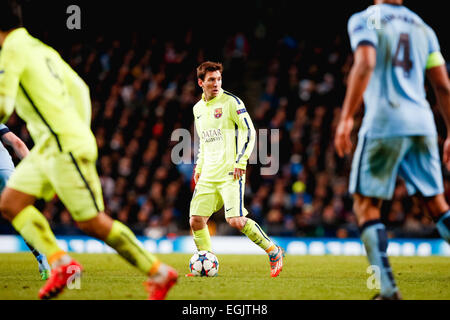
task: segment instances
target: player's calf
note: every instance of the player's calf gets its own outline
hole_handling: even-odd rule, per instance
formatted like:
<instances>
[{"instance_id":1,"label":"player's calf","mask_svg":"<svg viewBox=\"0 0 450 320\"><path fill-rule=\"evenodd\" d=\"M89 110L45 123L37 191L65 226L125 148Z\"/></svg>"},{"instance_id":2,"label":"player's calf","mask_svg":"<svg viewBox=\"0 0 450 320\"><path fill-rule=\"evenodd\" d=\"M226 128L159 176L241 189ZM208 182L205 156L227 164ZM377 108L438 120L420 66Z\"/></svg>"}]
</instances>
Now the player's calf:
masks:
<instances>
[{"instance_id":1,"label":"player's calf","mask_svg":"<svg viewBox=\"0 0 450 320\"><path fill-rule=\"evenodd\" d=\"M443 239L450 243L450 213L449 206L443 194L442 193L435 196L427 198L424 198L424 202L428 210L431 214L433 219L436 224L436 228Z\"/></svg>"},{"instance_id":2,"label":"player's calf","mask_svg":"<svg viewBox=\"0 0 450 320\"><path fill-rule=\"evenodd\" d=\"M230 218L229 224L232 221L235 227L239 227L245 222L241 229L238 229L245 235L268 254L271 271L271 277L277 277L282 270L283 266L283 261L284 251L271 240L257 223L251 219L242 217L232 218L237 220L232 220Z\"/></svg>"}]
</instances>

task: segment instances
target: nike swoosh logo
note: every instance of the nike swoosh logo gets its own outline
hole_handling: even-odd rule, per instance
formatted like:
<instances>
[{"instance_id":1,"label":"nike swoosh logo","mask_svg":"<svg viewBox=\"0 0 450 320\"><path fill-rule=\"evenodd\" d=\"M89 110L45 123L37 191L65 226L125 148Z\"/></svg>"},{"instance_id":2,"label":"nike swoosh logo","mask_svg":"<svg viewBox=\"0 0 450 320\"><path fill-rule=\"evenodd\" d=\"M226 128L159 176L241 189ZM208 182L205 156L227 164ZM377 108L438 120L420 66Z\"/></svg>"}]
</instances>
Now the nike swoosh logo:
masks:
<instances>
[{"instance_id":1,"label":"nike swoosh logo","mask_svg":"<svg viewBox=\"0 0 450 320\"><path fill-rule=\"evenodd\" d=\"M226 209L226 213L227 212L233 208L228 208L230 209Z\"/></svg>"},{"instance_id":2,"label":"nike swoosh logo","mask_svg":"<svg viewBox=\"0 0 450 320\"><path fill-rule=\"evenodd\" d=\"M196 117L198 120L201 116L202 115Z\"/></svg>"},{"instance_id":3,"label":"nike swoosh logo","mask_svg":"<svg viewBox=\"0 0 450 320\"><path fill-rule=\"evenodd\" d=\"M0 74L3 74L5 71L6 70L0 70Z\"/></svg>"}]
</instances>

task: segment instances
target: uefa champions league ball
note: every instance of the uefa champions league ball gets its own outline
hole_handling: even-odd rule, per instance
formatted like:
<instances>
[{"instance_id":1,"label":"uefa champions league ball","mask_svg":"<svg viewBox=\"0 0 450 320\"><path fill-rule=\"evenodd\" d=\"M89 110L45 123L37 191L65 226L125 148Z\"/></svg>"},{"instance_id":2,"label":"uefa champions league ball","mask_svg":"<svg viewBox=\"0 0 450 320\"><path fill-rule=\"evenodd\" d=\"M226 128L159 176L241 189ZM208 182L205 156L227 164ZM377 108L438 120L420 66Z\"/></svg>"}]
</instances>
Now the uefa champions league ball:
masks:
<instances>
[{"instance_id":1,"label":"uefa champions league ball","mask_svg":"<svg viewBox=\"0 0 450 320\"><path fill-rule=\"evenodd\" d=\"M194 254L191 258L189 262L189 268L191 273L196 276L202 276L213 277L218 275L219 263L217 258L212 252L206 251L200 251Z\"/></svg>"}]
</instances>

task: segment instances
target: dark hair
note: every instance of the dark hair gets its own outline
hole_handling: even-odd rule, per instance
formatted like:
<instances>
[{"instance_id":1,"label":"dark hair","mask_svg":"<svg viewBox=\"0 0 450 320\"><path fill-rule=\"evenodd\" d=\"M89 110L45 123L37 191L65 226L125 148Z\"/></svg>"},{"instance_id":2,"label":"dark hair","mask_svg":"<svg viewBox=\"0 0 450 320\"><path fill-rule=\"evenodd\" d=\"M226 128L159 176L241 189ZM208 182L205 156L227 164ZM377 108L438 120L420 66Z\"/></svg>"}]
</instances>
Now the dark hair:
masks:
<instances>
[{"instance_id":1,"label":"dark hair","mask_svg":"<svg viewBox=\"0 0 450 320\"><path fill-rule=\"evenodd\" d=\"M22 12L20 4L14 0L0 0L0 30L4 31L8 31L12 29L17 28L22 26Z\"/></svg>"},{"instance_id":2,"label":"dark hair","mask_svg":"<svg viewBox=\"0 0 450 320\"><path fill-rule=\"evenodd\" d=\"M223 67L221 63L217 62L206 61L201 64L200 65L197 69L197 78L204 80L205 76L207 72L219 71L221 74L223 71Z\"/></svg>"}]
</instances>

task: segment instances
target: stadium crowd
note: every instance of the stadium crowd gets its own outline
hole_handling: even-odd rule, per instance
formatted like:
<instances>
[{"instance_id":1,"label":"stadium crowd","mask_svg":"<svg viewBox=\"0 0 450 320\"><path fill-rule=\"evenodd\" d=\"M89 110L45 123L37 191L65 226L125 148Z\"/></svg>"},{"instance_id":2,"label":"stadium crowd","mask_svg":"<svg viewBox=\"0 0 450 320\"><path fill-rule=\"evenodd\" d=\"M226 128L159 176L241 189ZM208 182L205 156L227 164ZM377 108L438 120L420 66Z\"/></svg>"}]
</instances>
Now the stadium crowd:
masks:
<instances>
[{"instance_id":1,"label":"stadium crowd","mask_svg":"<svg viewBox=\"0 0 450 320\"><path fill-rule=\"evenodd\" d=\"M264 25L257 25L254 30L233 32L229 35L221 53L215 56L224 63L223 87L239 96L244 101L257 129L279 129L279 136L271 141L279 145L279 172L274 175L261 175L261 164L250 164L247 169L245 204L253 218L272 236L355 237L359 235L355 217L352 211L352 200L347 191L351 157L339 159L334 150L333 137L345 91L346 78L352 63L352 58L345 32L336 33L321 41L300 40L289 34L271 38ZM174 164L171 158L172 147L178 142L171 140L171 133L178 128L188 129L194 135L192 107L201 97L195 70L199 63L211 59L211 54L203 43L199 41L193 29L189 29L174 39L134 34L123 37L98 36L93 42L80 42L60 49L62 55L90 86L92 101L92 128L97 140L99 154L97 166L101 180L107 213L130 226L137 234L155 237L189 234L188 214L192 191L192 172L195 164ZM383 204L383 218L391 237L437 237L433 221L427 217L423 209L407 197L404 184L399 180L394 199ZM56 234L76 234L80 232L58 199L41 206ZM213 216L210 222L210 231L219 235L237 234L225 223L223 212ZM32 142L22 121L14 114L6 125L31 147ZM442 129L442 120L435 111L438 128ZM5 221L1 220L2 231L10 228ZM450 184L446 179L446 190L450 190ZM197 150L192 150L192 160Z\"/></svg>"}]
</instances>

